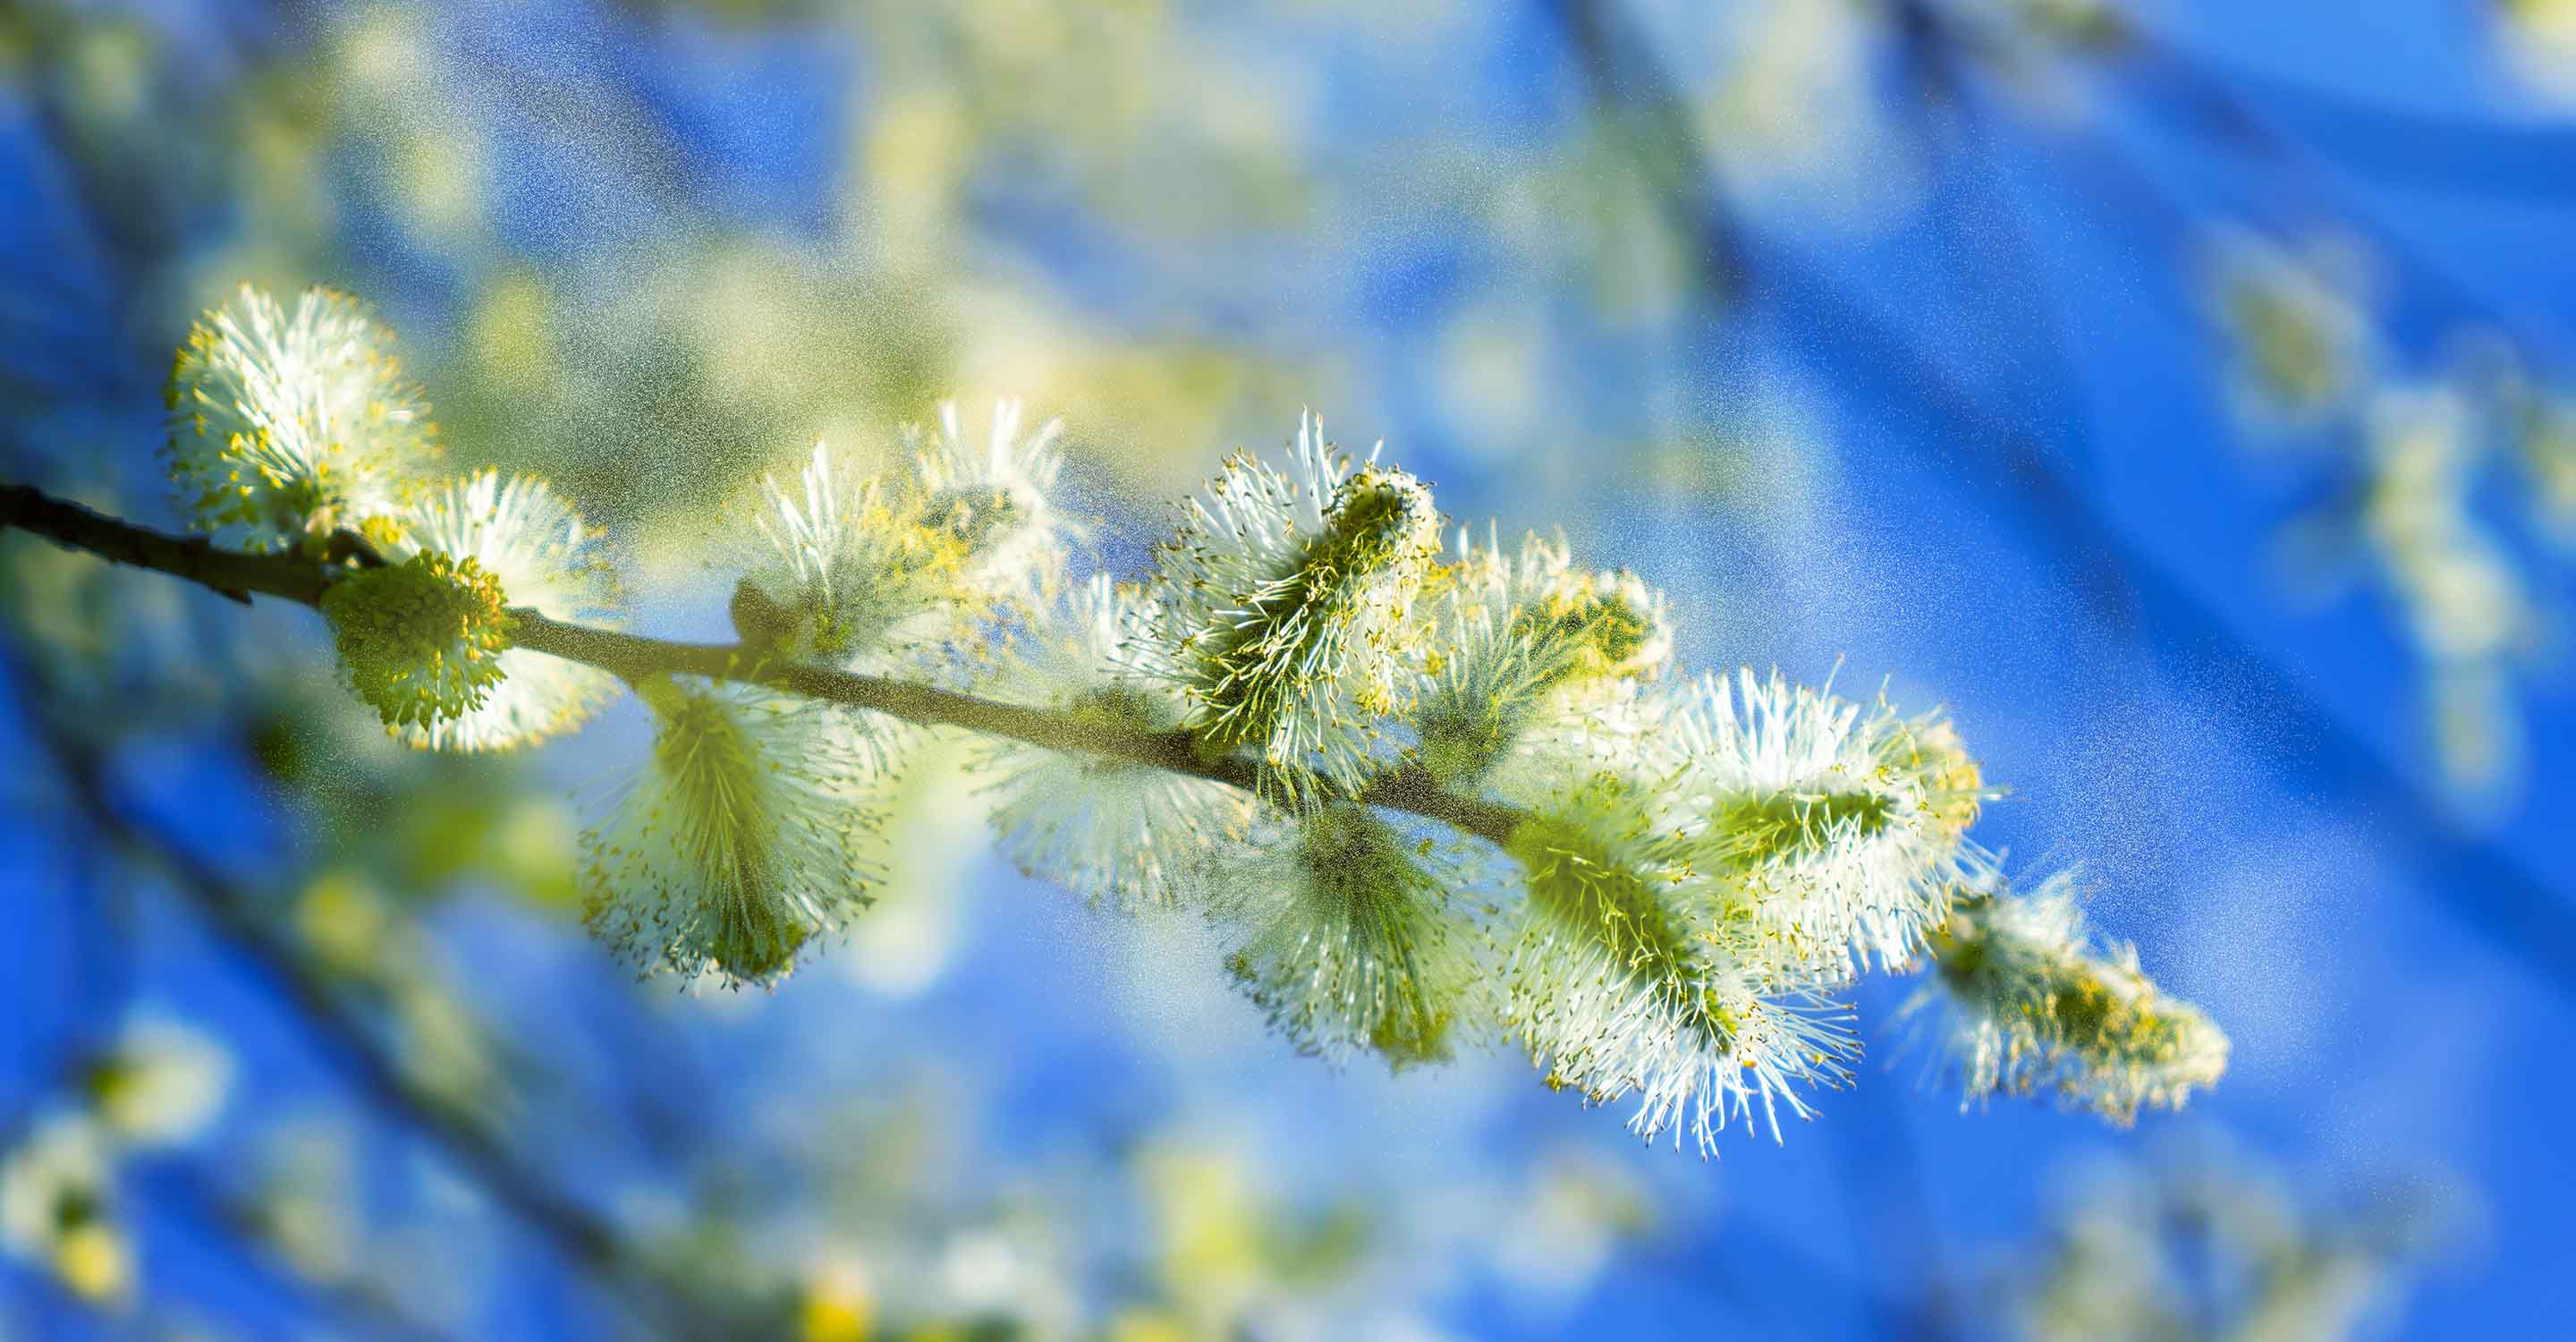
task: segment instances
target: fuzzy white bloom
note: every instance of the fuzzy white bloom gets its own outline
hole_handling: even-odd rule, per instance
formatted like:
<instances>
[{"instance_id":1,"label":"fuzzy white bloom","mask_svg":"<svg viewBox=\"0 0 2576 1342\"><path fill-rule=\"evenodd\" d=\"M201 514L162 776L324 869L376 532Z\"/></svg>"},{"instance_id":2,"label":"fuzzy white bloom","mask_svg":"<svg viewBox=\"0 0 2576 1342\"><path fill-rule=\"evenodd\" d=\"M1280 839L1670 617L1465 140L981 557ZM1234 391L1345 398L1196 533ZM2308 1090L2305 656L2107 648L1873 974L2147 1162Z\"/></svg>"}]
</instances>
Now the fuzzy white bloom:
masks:
<instances>
[{"instance_id":1,"label":"fuzzy white bloom","mask_svg":"<svg viewBox=\"0 0 2576 1342\"><path fill-rule=\"evenodd\" d=\"M903 669L945 676L989 655L992 640L974 636L980 622L1032 612L1062 574L1065 543L1080 530L1054 507L1050 495L1060 468L1057 420L1024 436L1019 402L999 401L984 444L970 446L954 403L941 403L935 440L913 425L903 431L914 460L912 473L892 480L857 476L820 441L792 485L764 476L759 499L747 508L749 533L761 539L734 601L734 620L745 639L787 656L875 674Z\"/></svg>"},{"instance_id":2,"label":"fuzzy white bloom","mask_svg":"<svg viewBox=\"0 0 2576 1342\"><path fill-rule=\"evenodd\" d=\"M1694 863L1719 877L1693 921L1703 933L1801 978L1826 983L1848 980L1871 957L1889 969L1910 963L1926 932L1945 917L1962 835L1990 794L1947 720L1935 715L1904 719L1883 702L1869 709L1773 676L1758 681L1748 669L1733 680L1710 676L1688 691L1652 741L1684 816Z\"/></svg>"},{"instance_id":3,"label":"fuzzy white bloom","mask_svg":"<svg viewBox=\"0 0 2576 1342\"><path fill-rule=\"evenodd\" d=\"M854 853L872 821L858 803L872 772L825 720L834 710L755 687L725 684L699 687L655 679L638 686L657 717L654 750L604 824L586 836L589 927L645 973L712 974L731 984L782 980L807 942L838 929L869 902L867 873Z\"/></svg>"},{"instance_id":4,"label":"fuzzy white bloom","mask_svg":"<svg viewBox=\"0 0 2576 1342\"><path fill-rule=\"evenodd\" d=\"M508 605L591 626L619 623L618 588L600 537L543 480L486 471L440 486L403 511L403 537L389 548L394 557L427 551L474 561L500 585ZM576 728L619 689L610 673L567 659L511 648L497 656L502 679L486 691L480 703L458 715L404 726L401 737L415 748L473 751L500 750L538 741Z\"/></svg>"},{"instance_id":5,"label":"fuzzy white bloom","mask_svg":"<svg viewBox=\"0 0 2576 1342\"><path fill-rule=\"evenodd\" d=\"M1257 749L1268 786L1302 804L1311 803L1310 777L1333 791L1353 791L1382 760L1380 719L1410 706L1419 649L1407 647L1410 609L1436 556L1440 519L1427 488L1409 474L1375 462L1356 466L1324 440L1319 420L1303 417L1287 474L1245 456L1232 457L1202 497L1183 501L1176 537L1158 546L1155 607L1161 618L1154 640L1194 707L1192 726L1212 745Z\"/></svg>"},{"instance_id":6,"label":"fuzzy white bloom","mask_svg":"<svg viewBox=\"0 0 2576 1342\"><path fill-rule=\"evenodd\" d=\"M1081 529L1053 506L1053 493L1062 462L1057 446L1064 425L1058 417L1023 436L1023 403L1015 397L996 401L983 443L972 443L963 429L955 401L942 401L937 408L937 434L934 440L917 425L905 425L904 439L914 456L925 516L963 536L971 556L968 566L970 578L997 598L1034 599L1061 577L1067 543L1079 537Z\"/></svg>"},{"instance_id":7,"label":"fuzzy white bloom","mask_svg":"<svg viewBox=\"0 0 2576 1342\"><path fill-rule=\"evenodd\" d=\"M1419 698L1411 718L1419 761L1442 785L1473 786L1533 742L1584 732L1629 683L1656 678L1671 661L1673 646L1664 597L1628 573L1578 573L1563 541L1525 536L1517 555L1506 554L1491 537L1481 547L1461 528L1455 561L1442 574L1440 598L1419 636L1426 645Z\"/></svg>"},{"instance_id":8,"label":"fuzzy white bloom","mask_svg":"<svg viewBox=\"0 0 2576 1342\"><path fill-rule=\"evenodd\" d=\"M114 1047L85 1067L83 1085L94 1113L109 1133L126 1145L140 1148L183 1143L202 1131L220 1111L228 1095L234 1071L232 1056L219 1039L181 1022L159 1016L139 1016L128 1023Z\"/></svg>"},{"instance_id":9,"label":"fuzzy white bloom","mask_svg":"<svg viewBox=\"0 0 2576 1342\"><path fill-rule=\"evenodd\" d=\"M318 543L337 527L361 529L395 511L416 471L437 453L435 431L418 390L401 380L387 334L354 299L325 289L308 289L289 311L268 295L245 285L225 307L205 313L179 349L167 390L171 429L164 453L192 525L222 541L257 551L282 551Z\"/></svg>"},{"instance_id":10,"label":"fuzzy white bloom","mask_svg":"<svg viewBox=\"0 0 2576 1342\"><path fill-rule=\"evenodd\" d=\"M71 1114L54 1114L39 1120L20 1144L0 1160L0 1248L51 1273L67 1290L95 1304L116 1304L128 1299L133 1283L132 1248L113 1214L113 1142L90 1117Z\"/></svg>"},{"instance_id":11,"label":"fuzzy white bloom","mask_svg":"<svg viewBox=\"0 0 2576 1342\"><path fill-rule=\"evenodd\" d=\"M978 663L989 662L995 643L980 626L1002 614L1014 594L985 563L985 546L1017 535L1008 527L980 525L963 505L943 504L937 516L919 482L858 478L819 441L793 489L764 476L761 502L749 509L749 533L762 541L733 597L732 615L745 642L786 657L868 674L908 673L962 685Z\"/></svg>"},{"instance_id":12,"label":"fuzzy white bloom","mask_svg":"<svg viewBox=\"0 0 2576 1342\"><path fill-rule=\"evenodd\" d=\"M764 505L751 511L752 524L768 548L745 576L746 586L757 606L738 593L734 615L746 638L767 643L788 656L856 669L885 669L948 632L953 623L941 606L961 591L966 549L957 537L927 521L918 500L873 478L856 479L819 440L793 489L768 476L761 482Z\"/></svg>"},{"instance_id":13,"label":"fuzzy white bloom","mask_svg":"<svg viewBox=\"0 0 2576 1342\"><path fill-rule=\"evenodd\" d=\"M2229 1040L2198 1008L2164 994L2142 973L2133 946L2114 944L2105 958L2091 953L2072 875L2058 872L2024 895L2009 890L1990 860L1978 855L1964 879L1949 921L1931 938L1936 970L1904 1008L1904 1014L1930 1013L1931 1031L1958 1077L1963 1108L1999 1092L2020 1095L2053 1091L2064 1106L2089 1110L2124 1126L2147 1104L2177 1109L2193 1090L2214 1085L2226 1068Z\"/></svg>"},{"instance_id":14,"label":"fuzzy white bloom","mask_svg":"<svg viewBox=\"0 0 2576 1342\"><path fill-rule=\"evenodd\" d=\"M1214 870L1209 913L1244 936L1225 962L1238 984L1300 1050L1338 1063L1359 1048L1376 1051L1393 1068L1450 1058L1455 1044L1481 1037L1492 1014L1472 927L1464 921L1465 854L1428 838L1416 839L1367 808L1344 803L1322 806L1265 826L1242 851L1228 853Z\"/></svg>"},{"instance_id":15,"label":"fuzzy white bloom","mask_svg":"<svg viewBox=\"0 0 2576 1342\"><path fill-rule=\"evenodd\" d=\"M993 776L994 822L1013 861L1026 873L1055 879L1093 901L1125 909L1174 906L1191 900L1204 890L1207 863L1222 843L1244 837L1252 822L1254 799L1238 788L1149 765L1050 750L994 738L983 748L978 767ZM1098 574L1072 596L1065 612L1034 636L1004 680L1004 697L1051 710L1069 720L1127 733L1168 732L1182 727L1189 707L1172 684L1145 673L1130 645L1132 631L1154 623L1143 594Z\"/></svg>"},{"instance_id":16,"label":"fuzzy white bloom","mask_svg":"<svg viewBox=\"0 0 2576 1342\"><path fill-rule=\"evenodd\" d=\"M1565 792L1519 828L1507 850L1521 868L1527 896L1507 963L1508 1024L1521 1038L1553 1087L1574 1089L1595 1104L1637 1094L1640 1104L1629 1125L1647 1140L1688 1130L1704 1154L1714 1149L1715 1133L1734 1117L1751 1124L1755 1104L1778 1140L1780 1106L1801 1118L1813 1115L1796 1084L1843 1085L1859 1045L1849 1029L1850 1012L1806 984L1780 982L1762 965L1691 931L1683 911L1705 898L1708 876L1692 866L1691 848L1647 787L1604 771Z\"/></svg>"}]
</instances>

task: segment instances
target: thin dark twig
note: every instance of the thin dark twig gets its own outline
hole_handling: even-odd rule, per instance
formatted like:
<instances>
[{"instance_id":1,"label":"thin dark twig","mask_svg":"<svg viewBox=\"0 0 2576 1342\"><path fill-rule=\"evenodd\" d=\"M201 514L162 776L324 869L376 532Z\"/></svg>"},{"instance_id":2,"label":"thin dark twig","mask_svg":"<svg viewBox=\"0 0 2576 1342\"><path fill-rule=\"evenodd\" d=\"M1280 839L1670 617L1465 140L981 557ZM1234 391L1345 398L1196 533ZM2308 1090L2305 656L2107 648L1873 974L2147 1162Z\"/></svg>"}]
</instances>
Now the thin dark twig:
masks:
<instances>
[{"instance_id":1,"label":"thin dark twig","mask_svg":"<svg viewBox=\"0 0 2576 1342\"><path fill-rule=\"evenodd\" d=\"M554 620L530 609L512 610L514 645L606 669L628 679L684 675L765 685L814 699L876 711L918 724L954 726L1059 751L1125 760L1259 792L1262 772L1252 761L1235 755L1210 755L1188 731L1138 732L1079 722L1050 712L925 685L768 658L742 646L677 642ZM333 566L292 554L245 554L136 526L21 485L0 485L0 526L14 526L120 562L184 577L237 599L256 591L315 606L334 578ZM1445 790L1421 767L1406 764L1381 773L1356 798L1364 804L1422 815L1499 844L1507 842L1522 817L1514 808Z\"/></svg>"},{"instance_id":2,"label":"thin dark twig","mask_svg":"<svg viewBox=\"0 0 2576 1342\"><path fill-rule=\"evenodd\" d=\"M117 562L184 577L244 605L254 593L277 596L306 605L317 605L330 580L327 568L287 555L250 554L218 548L207 538L174 536L121 521L74 502L56 498L30 486L0 483L0 526L14 526Z\"/></svg>"}]
</instances>

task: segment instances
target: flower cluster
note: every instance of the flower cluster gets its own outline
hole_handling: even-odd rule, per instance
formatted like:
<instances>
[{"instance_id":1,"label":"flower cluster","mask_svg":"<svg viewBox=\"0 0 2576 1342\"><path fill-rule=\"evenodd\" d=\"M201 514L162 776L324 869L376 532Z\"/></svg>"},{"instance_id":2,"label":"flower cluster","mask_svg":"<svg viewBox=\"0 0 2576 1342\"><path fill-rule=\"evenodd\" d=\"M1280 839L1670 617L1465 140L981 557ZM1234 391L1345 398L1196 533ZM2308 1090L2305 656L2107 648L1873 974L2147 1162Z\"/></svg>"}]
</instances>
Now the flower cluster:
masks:
<instances>
[{"instance_id":1,"label":"flower cluster","mask_svg":"<svg viewBox=\"0 0 2576 1342\"><path fill-rule=\"evenodd\" d=\"M596 624L615 621L616 586L597 537L543 481L486 471L439 483L429 473L440 453L425 397L400 377L389 336L356 301L324 289L308 290L289 308L246 285L229 305L205 314L180 348L168 391L172 417L165 454L193 525L222 539L257 551L295 551L319 560L390 559L391 563L346 566L323 597L351 683L396 734L418 748L483 751L530 743L577 726L614 688L598 671L511 649L510 607Z\"/></svg>"},{"instance_id":2,"label":"flower cluster","mask_svg":"<svg viewBox=\"0 0 2576 1342\"><path fill-rule=\"evenodd\" d=\"M1672 645L1666 601L1633 574L1580 571L1562 541L1528 538L1515 551L1463 532L1448 563L1425 553L1431 503L1417 482L1373 460L1363 471L1330 456L1311 419L1301 426L1290 476L1237 456L1183 518L1115 648L1100 624L1083 673L1058 672L1042 702L1069 707L1087 686L1119 685L1127 723L1142 733L1185 730L1201 750L1248 759L1261 786L1251 829L1215 839L1193 824L1176 850L1125 842L1132 811L1099 826L1083 772L1016 775L1003 818L1027 865L1086 889L1140 884L1124 863L1149 854L1155 890L1199 903L1236 937L1226 967L1293 1045L1335 1060L1365 1049L1400 1067L1444 1056L1460 1041L1509 1036L1529 1052L1548 1082L1600 1103L1633 1098L1642 1136L1691 1134L1704 1150L1726 1123L1811 1115L1810 1089L1849 1081L1861 1046L1841 994L1867 969L1910 969L1952 919L1956 893L1990 863L1967 833L1994 792L1948 718L1850 702L1775 675L1669 681ZM1371 800L1423 785L1487 811L1469 841ZM1159 677L1170 693L1149 697L1136 684Z\"/></svg>"},{"instance_id":3,"label":"flower cluster","mask_svg":"<svg viewBox=\"0 0 2576 1342\"><path fill-rule=\"evenodd\" d=\"M955 404L940 405L936 440L908 426L911 470L888 477L858 477L848 461L818 442L792 487L764 477L756 500L733 511L747 519L734 548L749 551L733 609L744 641L783 657L872 672L907 668L936 673L959 661L978 662L986 650L975 634L996 620L1033 615L1063 571L1066 543L1078 530L1054 508L1049 493L1060 469L1054 420L1023 437L1018 402L997 403L984 447L968 448Z\"/></svg>"},{"instance_id":4,"label":"flower cluster","mask_svg":"<svg viewBox=\"0 0 2576 1342\"><path fill-rule=\"evenodd\" d=\"M1947 717L1851 701L1778 675L1676 676L1669 604L1636 574L1579 568L1563 539L1439 541L1446 525L1425 483L1389 463L1340 455L1305 415L1283 471L1241 453L1180 514L1141 582L1066 581L1078 525L1054 498L1061 430L1001 401L980 436L947 404L881 475L818 444L792 479L766 478L725 516L739 646L712 679L701 649L660 667L623 654L611 662L654 716L653 747L586 838L587 924L642 973L771 985L873 902L862 849L890 783L926 730L985 732L970 758L1010 858L1108 908L1197 911L1219 927L1229 975L1295 1048L1337 1063L1367 1051L1399 1070L1503 1039L1527 1052L1547 1084L1599 1103L1633 1099L1635 1131L1712 1148L1718 1130L1813 1115L1813 1091L1849 1082L1862 1047L1846 993L1862 974L1938 962L1926 988L1969 1097L2048 1090L2120 1121L2216 1080L2227 1041L2203 1015L2155 990L2131 952L2089 953L2063 881L2015 898L1968 832L1995 791ZM617 677L512 645L513 630L613 619L616 590L595 535L542 482L485 472L427 490L415 484L425 410L392 387L383 338L340 299L309 295L292 320L255 294L193 336L179 382L197 413L173 432L182 485L248 461L241 491L200 523L257 526L254 541L303 547L330 577L322 603L357 691L415 746L502 748L568 729L617 689ZM863 687L822 700L797 695L818 683Z\"/></svg>"}]
</instances>

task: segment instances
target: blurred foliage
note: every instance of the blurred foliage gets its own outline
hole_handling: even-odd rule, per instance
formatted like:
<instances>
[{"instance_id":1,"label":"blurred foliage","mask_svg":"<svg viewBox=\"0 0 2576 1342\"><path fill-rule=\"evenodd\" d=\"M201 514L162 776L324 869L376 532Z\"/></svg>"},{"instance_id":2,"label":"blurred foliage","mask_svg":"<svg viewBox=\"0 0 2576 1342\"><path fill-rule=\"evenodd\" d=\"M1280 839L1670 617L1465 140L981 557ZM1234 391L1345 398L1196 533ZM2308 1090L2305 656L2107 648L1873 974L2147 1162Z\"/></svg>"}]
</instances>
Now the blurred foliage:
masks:
<instances>
[{"instance_id":1,"label":"blurred foliage","mask_svg":"<svg viewBox=\"0 0 2576 1342\"><path fill-rule=\"evenodd\" d=\"M2576 576L2562 539L2570 525L2564 395L2530 372L2525 346L2500 329L2462 328L2434 361L2407 358L2379 328L2378 278L2389 266L2358 239L2322 237L2282 244L2238 228L2217 234L2208 303L2232 363L2233 401L2257 445L2295 453L2309 504L2282 524L2280 552L2293 581L2306 592L2334 592L2353 574L2367 574L2386 595L2422 665L2424 733L2467 812L2493 814L2523 785L2526 736L2519 682L2545 671L2562 636L2553 616L2556 598Z\"/></svg>"},{"instance_id":2,"label":"blurred foliage","mask_svg":"<svg viewBox=\"0 0 2576 1342\"><path fill-rule=\"evenodd\" d=\"M2070 1179L2052 1228L2009 1275L2015 1332L2033 1342L2327 1342L2376 1334L2428 1260L2449 1251L2472 1226L2475 1212L2432 1183L2394 1183L2339 1203L2313 1205L2292 1191L2288 1175L2210 1135L2173 1142L2147 1160L2098 1162Z\"/></svg>"}]
</instances>

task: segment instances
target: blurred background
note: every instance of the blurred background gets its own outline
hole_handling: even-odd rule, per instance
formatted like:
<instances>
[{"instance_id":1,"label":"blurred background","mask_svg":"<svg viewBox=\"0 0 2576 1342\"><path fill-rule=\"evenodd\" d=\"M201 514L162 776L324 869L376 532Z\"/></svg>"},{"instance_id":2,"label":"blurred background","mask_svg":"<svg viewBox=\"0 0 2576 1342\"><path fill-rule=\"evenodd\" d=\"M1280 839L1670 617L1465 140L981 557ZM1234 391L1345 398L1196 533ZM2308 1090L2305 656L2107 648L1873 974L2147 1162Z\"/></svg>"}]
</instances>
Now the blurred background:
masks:
<instances>
[{"instance_id":1,"label":"blurred background","mask_svg":"<svg viewBox=\"0 0 2576 1342\"><path fill-rule=\"evenodd\" d=\"M2565 652L2576 559L2576 9L2564 0L1882 0L828 4L547 0L362 5L0 2L0 473L162 527L178 522L153 455L171 346L237 283L340 286L377 305L435 406L453 462L541 472L612 532L647 632L720 637L727 585L684 540L718 498L825 438L882 453L942 395L1066 416L1073 507L1102 519L1098 564L1132 576L1174 497L1234 448L1276 449L1303 406L1433 482L1453 518L1567 530L1581 563L1629 566L1673 590L1686 665L1759 667L1952 711L2009 796L1977 830L2024 864L2082 864L2096 921L2234 1035L2234 1068L2215 1094L2124 1134L2032 1104L1962 1115L1889 1019L1907 984L1865 985L1871 1065L1786 1142L1732 1141L1719 1162L1647 1148L1504 1053L1399 1076L1300 1060L1232 993L1199 926L1096 914L990 856L974 780L932 759L893 798L888 898L775 995L634 984L578 927L577 833L650 734L631 703L561 744L492 760L404 754L338 686L320 622L0 535L0 1338L1448 1339L1596 1336L2245 1338L2560 1336L2576 1319L2576 1148L2566 1141L2576 1020L2576 711Z\"/></svg>"}]
</instances>

